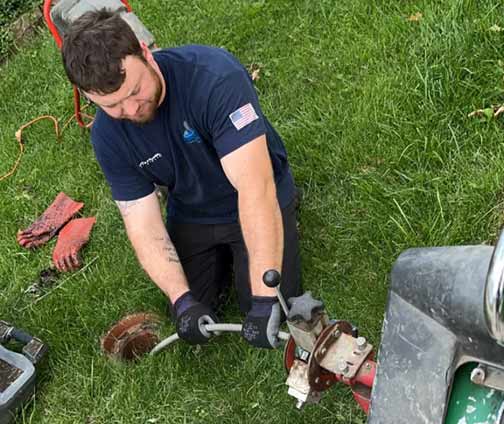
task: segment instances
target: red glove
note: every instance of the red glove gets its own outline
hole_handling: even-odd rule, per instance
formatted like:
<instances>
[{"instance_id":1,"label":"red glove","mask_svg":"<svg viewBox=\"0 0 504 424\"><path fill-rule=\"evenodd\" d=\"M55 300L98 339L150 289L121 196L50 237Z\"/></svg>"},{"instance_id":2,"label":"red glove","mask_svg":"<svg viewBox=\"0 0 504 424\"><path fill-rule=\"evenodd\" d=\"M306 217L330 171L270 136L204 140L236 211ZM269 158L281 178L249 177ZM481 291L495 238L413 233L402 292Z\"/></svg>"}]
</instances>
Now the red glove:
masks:
<instances>
[{"instance_id":1,"label":"red glove","mask_svg":"<svg viewBox=\"0 0 504 424\"><path fill-rule=\"evenodd\" d=\"M88 218L81 218L72 220L60 231L56 245L52 255L53 262L57 269L64 272L74 270L80 268L82 264L79 255L79 250L88 242L90 233L93 226L96 221L96 217L90 217Z\"/></svg>"},{"instance_id":2,"label":"red glove","mask_svg":"<svg viewBox=\"0 0 504 424\"><path fill-rule=\"evenodd\" d=\"M46 209L42 215L25 230L20 230L17 234L17 241L22 247L29 248L39 247L51 239L63 225L71 219L85 204L81 202L76 202L61 191L50 206Z\"/></svg>"}]
</instances>

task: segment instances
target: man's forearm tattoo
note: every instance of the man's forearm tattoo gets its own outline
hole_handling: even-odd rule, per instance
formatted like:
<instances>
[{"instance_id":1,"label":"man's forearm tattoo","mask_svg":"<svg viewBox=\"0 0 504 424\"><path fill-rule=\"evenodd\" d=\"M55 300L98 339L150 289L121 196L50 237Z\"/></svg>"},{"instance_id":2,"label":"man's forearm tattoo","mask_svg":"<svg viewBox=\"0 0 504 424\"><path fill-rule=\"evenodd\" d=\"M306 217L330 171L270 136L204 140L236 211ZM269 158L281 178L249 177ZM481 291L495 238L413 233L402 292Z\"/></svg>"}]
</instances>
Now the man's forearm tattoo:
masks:
<instances>
[{"instance_id":1,"label":"man's forearm tattoo","mask_svg":"<svg viewBox=\"0 0 504 424\"><path fill-rule=\"evenodd\" d=\"M124 217L128 216L131 211L131 208L139 202L138 200L133 200L131 201L116 201L116 205L117 204L121 214Z\"/></svg>"},{"instance_id":2,"label":"man's forearm tattoo","mask_svg":"<svg viewBox=\"0 0 504 424\"><path fill-rule=\"evenodd\" d=\"M168 260L170 262L180 263L180 260L173 244L169 237L167 238L163 238L164 242L163 248L162 248L165 253Z\"/></svg>"}]
</instances>

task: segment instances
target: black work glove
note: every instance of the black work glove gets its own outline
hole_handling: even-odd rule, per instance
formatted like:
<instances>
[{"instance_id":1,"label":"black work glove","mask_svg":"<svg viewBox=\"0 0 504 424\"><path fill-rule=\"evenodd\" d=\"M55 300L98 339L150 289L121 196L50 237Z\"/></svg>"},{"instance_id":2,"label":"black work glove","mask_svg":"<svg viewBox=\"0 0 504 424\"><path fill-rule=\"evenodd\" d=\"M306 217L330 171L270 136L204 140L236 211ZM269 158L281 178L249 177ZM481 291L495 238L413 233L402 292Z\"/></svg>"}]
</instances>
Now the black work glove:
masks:
<instances>
[{"instance_id":1,"label":"black work glove","mask_svg":"<svg viewBox=\"0 0 504 424\"><path fill-rule=\"evenodd\" d=\"M276 348L280 343L278 336L279 329L281 321L281 309L277 297L252 296L252 306L245 319L241 333L244 339L254 347L267 348Z\"/></svg>"},{"instance_id":2,"label":"black work glove","mask_svg":"<svg viewBox=\"0 0 504 424\"><path fill-rule=\"evenodd\" d=\"M189 291L178 298L174 305L176 320L176 327L178 336L190 344L202 344L207 342L211 334L204 330L203 325L217 323L217 318L211 308L195 300Z\"/></svg>"}]
</instances>

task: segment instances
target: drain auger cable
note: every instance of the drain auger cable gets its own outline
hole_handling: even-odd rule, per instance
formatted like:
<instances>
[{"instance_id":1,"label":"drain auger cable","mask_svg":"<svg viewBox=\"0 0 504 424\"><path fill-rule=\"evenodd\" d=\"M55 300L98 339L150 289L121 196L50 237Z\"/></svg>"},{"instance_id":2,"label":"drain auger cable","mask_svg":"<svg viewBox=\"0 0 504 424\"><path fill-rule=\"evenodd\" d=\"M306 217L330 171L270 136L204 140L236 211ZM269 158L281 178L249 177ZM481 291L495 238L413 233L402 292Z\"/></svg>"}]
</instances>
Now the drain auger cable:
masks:
<instances>
[{"instance_id":1,"label":"drain auger cable","mask_svg":"<svg viewBox=\"0 0 504 424\"><path fill-rule=\"evenodd\" d=\"M214 333L214 335L219 335L223 332L241 332L242 328L242 324L220 323L214 324L206 324L202 326L206 332L210 333ZM179 339L178 333L175 333L160 342L151 350L149 354L153 355L159 352L167 347ZM283 341L287 341L291 335L287 332L280 331L278 334L278 338Z\"/></svg>"}]
</instances>

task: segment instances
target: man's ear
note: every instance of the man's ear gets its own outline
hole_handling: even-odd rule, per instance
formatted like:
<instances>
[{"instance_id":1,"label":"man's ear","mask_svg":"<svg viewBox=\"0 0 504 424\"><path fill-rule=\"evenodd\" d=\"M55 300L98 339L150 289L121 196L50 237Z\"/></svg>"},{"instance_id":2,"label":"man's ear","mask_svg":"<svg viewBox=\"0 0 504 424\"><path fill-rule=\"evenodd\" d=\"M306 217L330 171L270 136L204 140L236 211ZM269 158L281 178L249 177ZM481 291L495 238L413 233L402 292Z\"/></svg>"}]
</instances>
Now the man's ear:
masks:
<instances>
[{"instance_id":1,"label":"man's ear","mask_svg":"<svg viewBox=\"0 0 504 424\"><path fill-rule=\"evenodd\" d=\"M141 41L140 40L140 45L142 50L142 54L145 60L150 63L154 60L153 57L151 50L148 47L145 42Z\"/></svg>"},{"instance_id":2,"label":"man's ear","mask_svg":"<svg viewBox=\"0 0 504 424\"><path fill-rule=\"evenodd\" d=\"M83 96L87 101L88 102L94 105L99 106L90 98L89 94L81 89L79 89L79 92L82 98Z\"/></svg>"},{"instance_id":3,"label":"man's ear","mask_svg":"<svg viewBox=\"0 0 504 424\"><path fill-rule=\"evenodd\" d=\"M78 89L81 96L82 97L83 97L88 101L92 101L89 98L89 97L88 93L81 89Z\"/></svg>"}]
</instances>

